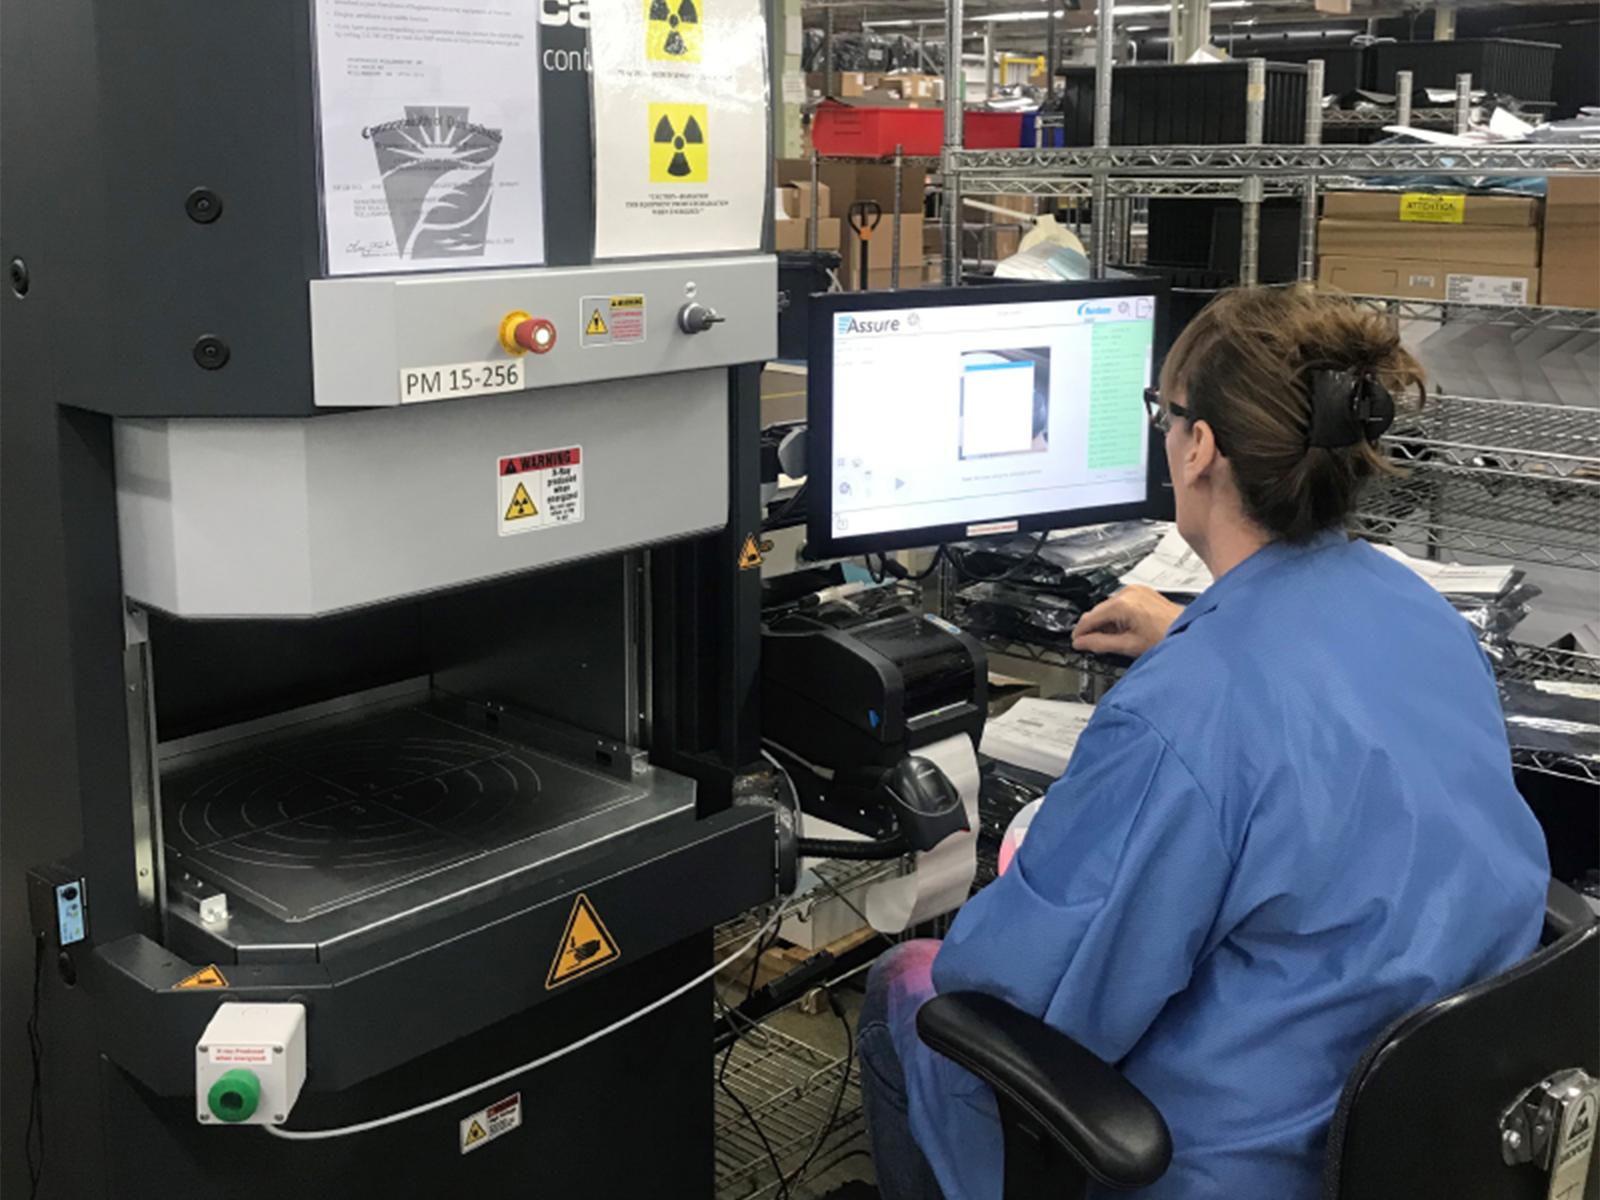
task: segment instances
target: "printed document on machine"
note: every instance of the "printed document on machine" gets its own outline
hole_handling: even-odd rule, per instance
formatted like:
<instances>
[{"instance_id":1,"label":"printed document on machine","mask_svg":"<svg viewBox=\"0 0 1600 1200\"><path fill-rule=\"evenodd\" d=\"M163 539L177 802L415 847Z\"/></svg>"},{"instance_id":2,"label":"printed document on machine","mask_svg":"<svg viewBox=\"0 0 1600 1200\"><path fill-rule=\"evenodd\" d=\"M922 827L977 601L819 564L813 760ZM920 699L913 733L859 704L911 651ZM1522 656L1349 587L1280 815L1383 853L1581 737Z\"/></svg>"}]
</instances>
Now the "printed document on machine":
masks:
<instances>
[{"instance_id":1,"label":"printed document on machine","mask_svg":"<svg viewBox=\"0 0 1600 1200\"><path fill-rule=\"evenodd\" d=\"M322 207L329 275L541 264L544 256L539 97L538 4L453 0L448 4L414 0L316 0L316 55Z\"/></svg>"},{"instance_id":2,"label":"printed document on machine","mask_svg":"<svg viewBox=\"0 0 1600 1200\"><path fill-rule=\"evenodd\" d=\"M596 259L759 250L768 192L769 132L765 18L759 0L625 0L591 7L592 90L595 149L595 255Z\"/></svg>"}]
</instances>

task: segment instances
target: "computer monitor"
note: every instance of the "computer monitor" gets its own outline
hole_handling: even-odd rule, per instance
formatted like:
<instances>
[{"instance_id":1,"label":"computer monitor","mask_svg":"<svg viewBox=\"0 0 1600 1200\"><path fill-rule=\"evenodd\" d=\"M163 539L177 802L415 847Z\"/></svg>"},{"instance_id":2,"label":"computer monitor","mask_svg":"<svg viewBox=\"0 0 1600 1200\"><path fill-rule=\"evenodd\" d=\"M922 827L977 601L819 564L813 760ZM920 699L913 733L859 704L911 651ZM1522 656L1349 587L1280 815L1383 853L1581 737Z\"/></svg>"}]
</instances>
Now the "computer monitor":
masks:
<instances>
[{"instance_id":1,"label":"computer monitor","mask_svg":"<svg viewBox=\"0 0 1600 1200\"><path fill-rule=\"evenodd\" d=\"M1151 515L1160 485L1152 482L1152 440L1143 400L1164 334L1166 283L1142 278L1078 283L1004 284L891 292L839 293L813 299L808 380L808 555L816 559L914 547L1017 531L1034 531Z\"/></svg>"}]
</instances>

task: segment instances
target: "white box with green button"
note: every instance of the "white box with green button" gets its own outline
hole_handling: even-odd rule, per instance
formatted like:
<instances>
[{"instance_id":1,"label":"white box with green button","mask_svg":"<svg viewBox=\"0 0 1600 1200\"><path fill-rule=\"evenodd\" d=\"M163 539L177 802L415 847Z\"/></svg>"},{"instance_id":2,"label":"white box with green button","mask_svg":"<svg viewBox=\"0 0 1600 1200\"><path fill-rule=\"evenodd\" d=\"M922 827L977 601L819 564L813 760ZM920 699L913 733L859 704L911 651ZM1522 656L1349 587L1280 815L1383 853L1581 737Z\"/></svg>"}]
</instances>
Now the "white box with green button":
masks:
<instances>
[{"instance_id":1,"label":"white box with green button","mask_svg":"<svg viewBox=\"0 0 1600 1200\"><path fill-rule=\"evenodd\" d=\"M285 1122L303 1086L306 1067L306 1017L304 1005L296 1003L230 1003L221 1004L196 1046L197 1120L206 1125L271 1125Z\"/></svg>"}]
</instances>

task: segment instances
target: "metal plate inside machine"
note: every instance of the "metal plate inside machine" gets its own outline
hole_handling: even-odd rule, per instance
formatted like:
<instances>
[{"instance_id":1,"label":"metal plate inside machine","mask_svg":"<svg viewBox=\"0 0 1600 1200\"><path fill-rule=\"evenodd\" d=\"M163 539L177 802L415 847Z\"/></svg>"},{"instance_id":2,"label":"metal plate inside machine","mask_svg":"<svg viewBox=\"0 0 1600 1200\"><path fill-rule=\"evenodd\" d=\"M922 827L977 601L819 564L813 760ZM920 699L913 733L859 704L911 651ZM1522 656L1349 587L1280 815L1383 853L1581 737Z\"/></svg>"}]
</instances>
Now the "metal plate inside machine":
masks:
<instances>
[{"instance_id":1,"label":"metal plate inside machine","mask_svg":"<svg viewBox=\"0 0 1600 1200\"><path fill-rule=\"evenodd\" d=\"M551 853L542 836L647 800L650 788L614 779L462 726L428 711L407 708L190 764L175 759L161 781L168 862L286 922L303 922L422 878L496 856L524 863Z\"/></svg>"}]
</instances>

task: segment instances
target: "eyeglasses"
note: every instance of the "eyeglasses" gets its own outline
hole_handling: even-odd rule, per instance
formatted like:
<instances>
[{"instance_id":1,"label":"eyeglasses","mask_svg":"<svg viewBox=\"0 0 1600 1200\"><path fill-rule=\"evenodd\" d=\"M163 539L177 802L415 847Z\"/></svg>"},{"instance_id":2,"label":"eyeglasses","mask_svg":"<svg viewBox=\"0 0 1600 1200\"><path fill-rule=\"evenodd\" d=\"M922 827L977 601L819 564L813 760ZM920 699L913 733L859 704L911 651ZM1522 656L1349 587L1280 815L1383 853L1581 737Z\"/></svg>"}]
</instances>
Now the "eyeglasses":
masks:
<instances>
[{"instance_id":1,"label":"eyeglasses","mask_svg":"<svg viewBox=\"0 0 1600 1200\"><path fill-rule=\"evenodd\" d=\"M1171 402L1163 406L1158 388L1151 387L1144 390L1143 396L1147 414L1152 425L1164 434L1170 430L1172 417L1176 416L1185 419L1190 419L1190 411L1184 406Z\"/></svg>"}]
</instances>

